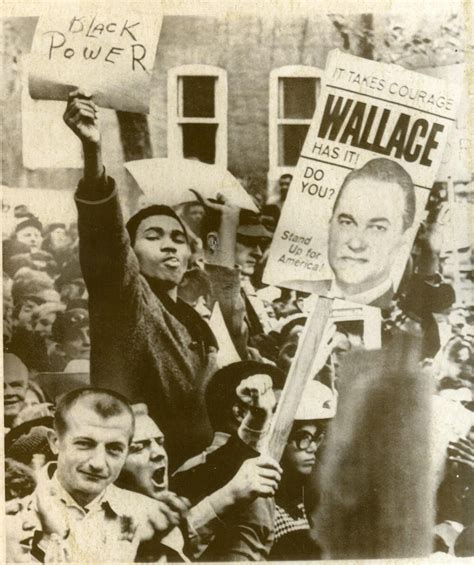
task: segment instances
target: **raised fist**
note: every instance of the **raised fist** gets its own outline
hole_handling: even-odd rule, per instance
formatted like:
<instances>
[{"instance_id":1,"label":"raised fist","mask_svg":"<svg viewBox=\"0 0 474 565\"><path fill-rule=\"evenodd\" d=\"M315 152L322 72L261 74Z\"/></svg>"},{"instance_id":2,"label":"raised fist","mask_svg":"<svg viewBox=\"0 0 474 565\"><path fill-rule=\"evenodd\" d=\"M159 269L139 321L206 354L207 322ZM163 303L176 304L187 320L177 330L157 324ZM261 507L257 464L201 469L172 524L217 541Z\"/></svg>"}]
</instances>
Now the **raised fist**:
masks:
<instances>
[{"instance_id":1,"label":"raised fist","mask_svg":"<svg viewBox=\"0 0 474 565\"><path fill-rule=\"evenodd\" d=\"M100 132L98 126L98 109L96 105L88 95L83 90L75 90L69 94L68 103L63 118L68 127L74 132L84 145L98 145L100 142Z\"/></svg>"},{"instance_id":2,"label":"raised fist","mask_svg":"<svg viewBox=\"0 0 474 565\"><path fill-rule=\"evenodd\" d=\"M248 407L249 411L256 415L261 414L268 416L272 414L276 404L276 400L274 392L272 379L269 375L261 374L257 374L249 377L243 380L236 389L236 393L242 403Z\"/></svg>"}]
</instances>

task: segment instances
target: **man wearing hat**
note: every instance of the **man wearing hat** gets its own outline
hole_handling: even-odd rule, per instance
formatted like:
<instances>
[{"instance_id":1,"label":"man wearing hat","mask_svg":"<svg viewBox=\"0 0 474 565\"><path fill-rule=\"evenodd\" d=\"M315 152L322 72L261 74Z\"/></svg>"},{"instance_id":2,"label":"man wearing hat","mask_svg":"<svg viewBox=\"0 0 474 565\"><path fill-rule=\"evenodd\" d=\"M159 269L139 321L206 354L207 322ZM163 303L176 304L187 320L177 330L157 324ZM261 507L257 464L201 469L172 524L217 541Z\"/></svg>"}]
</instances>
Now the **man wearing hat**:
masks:
<instances>
[{"instance_id":1,"label":"man wearing hat","mask_svg":"<svg viewBox=\"0 0 474 565\"><path fill-rule=\"evenodd\" d=\"M269 559L274 560L311 560L320 558L320 549L310 535L310 524L306 513L305 486L317 463L317 453L323 441L328 423L336 414L336 398L331 389L317 381L310 381L305 390L298 408L291 433L281 461L283 471L281 483L275 497L276 508L275 527L275 541Z\"/></svg>"},{"instance_id":2,"label":"man wearing hat","mask_svg":"<svg viewBox=\"0 0 474 565\"><path fill-rule=\"evenodd\" d=\"M49 352L51 370L55 372L59 372L63 371L70 361L81 359L89 359L91 347L89 332L89 314L87 310L82 308L76 308L58 313L52 327L52 338L57 346Z\"/></svg>"},{"instance_id":3,"label":"man wearing hat","mask_svg":"<svg viewBox=\"0 0 474 565\"><path fill-rule=\"evenodd\" d=\"M206 429L204 408L200 400L199 388L208 371L213 369L216 347L216 341L208 325L192 308L177 297L178 287L188 267L191 251L185 227L174 211L167 206L155 205L142 209L130 219L125 227L114 181L106 175L102 162L100 136L95 103L80 91L71 93L64 117L66 123L82 142L84 151L84 179L80 182L76 195L80 241L81 266L89 295L91 350L91 383L120 392L133 402L146 402L153 418L169 440L170 466L175 466L205 445L210 430Z\"/></svg>"},{"instance_id":4,"label":"man wearing hat","mask_svg":"<svg viewBox=\"0 0 474 565\"><path fill-rule=\"evenodd\" d=\"M21 218L15 229L15 239L19 242L27 245L31 252L39 251L43 240L42 235L42 225L40 221L33 216L25 218Z\"/></svg>"},{"instance_id":5,"label":"man wearing hat","mask_svg":"<svg viewBox=\"0 0 474 565\"><path fill-rule=\"evenodd\" d=\"M202 226L202 233L207 263L211 265L217 263L228 267L227 280L220 283L217 278L212 286L212 301L218 301L229 331L239 355L244 359L249 358L249 339L264 332L261 320L267 315L256 303L255 291L250 280L263 256L263 252L271 240L271 234L263 225L259 214L248 210L233 208L222 197L217 204L205 201L206 213Z\"/></svg>"}]
</instances>

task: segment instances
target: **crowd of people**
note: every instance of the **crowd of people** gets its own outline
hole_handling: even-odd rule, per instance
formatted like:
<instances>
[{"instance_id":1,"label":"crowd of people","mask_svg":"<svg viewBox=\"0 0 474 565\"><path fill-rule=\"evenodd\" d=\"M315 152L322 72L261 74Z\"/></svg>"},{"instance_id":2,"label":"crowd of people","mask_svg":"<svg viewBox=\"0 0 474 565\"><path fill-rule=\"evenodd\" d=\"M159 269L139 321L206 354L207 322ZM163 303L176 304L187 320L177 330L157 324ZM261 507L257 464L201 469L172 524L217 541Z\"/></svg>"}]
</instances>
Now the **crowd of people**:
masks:
<instances>
[{"instance_id":1,"label":"crowd of people","mask_svg":"<svg viewBox=\"0 0 474 565\"><path fill-rule=\"evenodd\" d=\"M311 296L307 293L264 285L262 276L270 245L292 177L284 174L278 183L279 202L261 205L259 214L239 209L221 195L211 201L196 193L196 199L174 209L159 203L139 209L125 224L114 180L107 176L101 157L101 140L95 103L80 91L71 94L63 119L84 145L84 176L76 192L78 223L43 225L28 204L16 206L14 228L3 239L3 307L6 524L8 561L206 561L318 559L326 555L311 521L319 496L313 480L323 457L326 432L337 412L339 370L347 353L365 345L348 324L334 326L324 365L312 375L303 395L281 461L274 460L265 449L271 422L306 323ZM456 302L456 290L444 275L440 259L439 216L445 205L440 191L434 189L401 285L389 308L382 311L382 348L401 332L415 333L421 339L423 376L432 381L437 399L453 411L451 426L457 430L444 455L443 475L438 481L433 553L459 556L474 555L472 504L474 446L471 426L473 403L473 307ZM209 321L218 306L239 360L225 363L217 355L222 336L214 334Z\"/></svg>"}]
</instances>

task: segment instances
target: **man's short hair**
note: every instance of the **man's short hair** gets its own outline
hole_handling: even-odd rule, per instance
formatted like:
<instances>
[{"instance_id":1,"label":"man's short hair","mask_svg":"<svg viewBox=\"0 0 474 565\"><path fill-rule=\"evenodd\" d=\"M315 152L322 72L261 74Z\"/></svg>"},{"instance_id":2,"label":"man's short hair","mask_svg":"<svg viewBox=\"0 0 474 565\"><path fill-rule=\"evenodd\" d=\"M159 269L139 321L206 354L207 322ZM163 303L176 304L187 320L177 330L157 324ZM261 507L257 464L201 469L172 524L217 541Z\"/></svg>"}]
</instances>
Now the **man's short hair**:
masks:
<instances>
[{"instance_id":1,"label":"man's short hair","mask_svg":"<svg viewBox=\"0 0 474 565\"><path fill-rule=\"evenodd\" d=\"M155 204L147 207L140 210L128 220L126 226L130 239L132 247L135 243L136 235L138 228L142 221L151 216L168 216L176 220L180 225L184 233L187 242L189 245L188 235L185 227L182 221L175 211L171 207L164 205L159 205Z\"/></svg>"},{"instance_id":2,"label":"man's short hair","mask_svg":"<svg viewBox=\"0 0 474 565\"><path fill-rule=\"evenodd\" d=\"M270 376L272 380L274 390L280 390L283 388L286 376L283 371L272 365L265 363L254 361L239 361L226 366L216 371L209 381L206 388L205 395L205 399L208 416L211 424L214 431L226 431L227 426L232 408L238 400L236 389L242 380L254 375L261 374L265 374Z\"/></svg>"},{"instance_id":3,"label":"man's short hair","mask_svg":"<svg viewBox=\"0 0 474 565\"><path fill-rule=\"evenodd\" d=\"M246 209L240 209L239 216L239 223L237 229L237 235L245 236L257 239L267 239L270 241L272 235L265 227L262 223L260 214ZM206 207L201 228L201 233L204 247L206 250L208 246L207 237L211 232L218 232L220 228L222 219L222 215L220 211Z\"/></svg>"},{"instance_id":4,"label":"man's short hair","mask_svg":"<svg viewBox=\"0 0 474 565\"><path fill-rule=\"evenodd\" d=\"M133 436L135 423L135 419L133 411L127 399L120 394L114 391L97 387L83 387L71 391L61 396L58 401L54 418L54 426L58 435L63 435L67 429L67 414L77 402L84 399L88 401L88 405L93 411L104 419L106 419L124 414L128 414L132 421L130 440Z\"/></svg>"},{"instance_id":5,"label":"man's short hair","mask_svg":"<svg viewBox=\"0 0 474 565\"><path fill-rule=\"evenodd\" d=\"M376 158L369 161L361 168L351 171L345 178L335 200L333 208L333 214L336 209L344 188L350 182L359 179L368 179L381 182L396 183L402 189L405 201L405 208L402 218L404 232L413 225L416 209L416 199L414 187L411 177L403 167L395 161L385 158Z\"/></svg>"}]
</instances>

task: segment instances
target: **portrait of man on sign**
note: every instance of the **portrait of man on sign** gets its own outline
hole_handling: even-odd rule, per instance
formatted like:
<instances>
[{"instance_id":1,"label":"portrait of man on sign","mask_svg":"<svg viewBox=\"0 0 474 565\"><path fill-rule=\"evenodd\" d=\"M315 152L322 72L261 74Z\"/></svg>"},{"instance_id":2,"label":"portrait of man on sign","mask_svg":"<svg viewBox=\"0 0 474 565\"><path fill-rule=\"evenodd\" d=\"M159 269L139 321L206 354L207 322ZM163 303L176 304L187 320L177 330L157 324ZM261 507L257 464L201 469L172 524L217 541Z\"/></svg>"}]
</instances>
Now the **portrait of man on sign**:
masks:
<instances>
[{"instance_id":1,"label":"portrait of man on sign","mask_svg":"<svg viewBox=\"0 0 474 565\"><path fill-rule=\"evenodd\" d=\"M413 226L416 210L416 196L412 179L403 167L396 162L385 158L377 158L369 161L359 169L353 170L346 176L336 197L329 222L328 241L328 262L335 279L312 282L301 282L305 290L318 294L327 295L382 308L387 307L396 288L397 281L393 280L392 271L404 246L410 243L409 230Z\"/></svg>"},{"instance_id":2,"label":"portrait of man on sign","mask_svg":"<svg viewBox=\"0 0 474 565\"><path fill-rule=\"evenodd\" d=\"M352 171L345 179L335 201L329 229L328 254L329 263L335 275L335 285L346 297L368 295L368 304L394 291L391 277L391 270L401 248L407 241L407 231L412 225L415 217L416 201L414 188L410 175L397 163L388 159L378 158L368 162L360 169Z\"/></svg>"}]
</instances>

